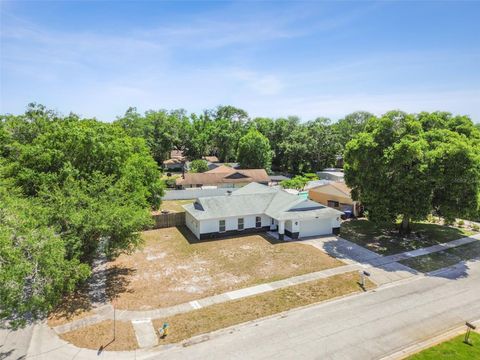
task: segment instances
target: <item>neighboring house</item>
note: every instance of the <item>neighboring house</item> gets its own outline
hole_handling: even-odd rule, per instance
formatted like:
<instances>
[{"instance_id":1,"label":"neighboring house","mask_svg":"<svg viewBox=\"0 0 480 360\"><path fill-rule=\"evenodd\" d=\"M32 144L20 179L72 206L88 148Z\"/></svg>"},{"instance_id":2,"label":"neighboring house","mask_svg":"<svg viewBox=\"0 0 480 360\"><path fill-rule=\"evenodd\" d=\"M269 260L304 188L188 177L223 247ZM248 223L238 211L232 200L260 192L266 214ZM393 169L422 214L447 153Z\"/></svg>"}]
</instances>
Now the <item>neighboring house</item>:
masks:
<instances>
[{"instance_id":1,"label":"neighboring house","mask_svg":"<svg viewBox=\"0 0 480 360\"><path fill-rule=\"evenodd\" d=\"M343 212L350 212L356 217L360 215L361 207L359 203L352 200L350 188L343 182L336 182L330 181L328 182L309 189L309 198L312 200L324 205L334 208Z\"/></svg>"},{"instance_id":2,"label":"neighboring house","mask_svg":"<svg viewBox=\"0 0 480 360\"><path fill-rule=\"evenodd\" d=\"M327 184L331 182L331 180L311 180L313 181L308 181L304 188L304 190L308 191L309 190L313 188L315 188L319 186Z\"/></svg>"},{"instance_id":3,"label":"neighboring house","mask_svg":"<svg viewBox=\"0 0 480 360\"><path fill-rule=\"evenodd\" d=\"M203 156L202 159L207 161L209 163L219 163L219 159L215 156Z\"/></svg>"},{"instance_id":4,"label":"neighboring house","mask_svg":"<svg viewBox=\"0 0 480 360\"><path fill-rule=\"evenodd\" d=\"M290 194L282 190L255 183L250 183L242 188L232 191L230 195L211 197L199 197L194 203L183 206L186 212L186 225L198 239L216 238L230 235L268 231L278 231L279 238L283 240L285 235L293 239L339 233L342 212L319 204L313 201Z\"/></svg>"},{"instance_id":5,"label":"neighboring house","mask_svg":"<svg viewBox=\"0 0 480 360\"><path fill-rule=\"evenodd\" d=\"M237 163L226 163L212 162L208 162L208 166L209 170L212 170L219 167L224 166L226 166L235 169L239 168L239 164Z\"/></svg>"},{"instance_id":6,"label":"neighboring house","mask_svg":"<svg viewBox=\"0 0 480 360\"><path fill-rule=\"evenodd\" d=\"M270 178L270 185L272 186L279 185L280 182L286 180L290 180L290 177L289 177L282 175L271 175Z\"/></svg>"},{"instance_id":7,"label":"neighboring house","mask_svg":"<svg viewBox=\"0 0 480 360\"><path fill-rule=\"evenodd\" d=\"M316 173L320 180L342 181L344 181L344 174L342 169L336 168L326 168L328 169L323 169L323 170Z\"/></svg>"},{"instance_id":8,"label":"neighboring house","mask_svg":"<svg viewBox=\"0 0 480 360\"><path fill-rule=\"evenodd\" d=\"M184 166L186 159L181 150L172 150L170 153L170 158L164 161L163 162L163 167L168 170L182 170Z\"/></svg>"},{"instance_id":9,"label":"neighboring house","mask_svg":"<svg viewBox=\"0 0 480 360\"><path fill-rule=\"evenodd\" d=\"M204 157L203 159L207 161L207 166L209 170L211 170L217 168L221 166L227 166L235 169L239 167L239 164L237 163L227 163L211 162L205 158L212 158L210 157ZM190 169L190 162L187 161L185 165L185 170L189 171Z\"/></svg>"},{"instance_id":10,"label":"neighboring house","mask_svg":"<svg viewBox=\"0 0 480 360\"><path fill-rule=\"evenodd\" d=\"M203 173L187 173L176 180L177 188L185 189L195 187L206 187L213 188L211 187L224 188L238 188L252 182L257 182L268 185L270 178L264 169L236 169L225 166L220 166L216 168Z\"/></svg>"}]
</instances>

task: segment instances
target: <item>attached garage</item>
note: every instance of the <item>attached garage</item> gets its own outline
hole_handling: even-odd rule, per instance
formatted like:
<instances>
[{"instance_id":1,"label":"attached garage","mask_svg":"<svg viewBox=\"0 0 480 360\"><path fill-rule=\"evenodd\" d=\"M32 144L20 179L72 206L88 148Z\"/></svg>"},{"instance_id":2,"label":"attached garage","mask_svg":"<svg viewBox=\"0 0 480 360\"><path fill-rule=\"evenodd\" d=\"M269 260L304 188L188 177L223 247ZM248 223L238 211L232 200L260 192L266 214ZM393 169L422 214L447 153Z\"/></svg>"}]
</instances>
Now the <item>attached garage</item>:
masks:
<instances>
[{"instance_id":1,"label":"attached garage","mask_svg":"<svg viewBox=\"0 0 480 360\"><path fill-rule=\"evenodd\" d=\"M332 234L332 222L330 218L326 218L320 219L314 218L316 219L306 220L300 221L299 228L299 237L301 238L305 237L323 235Z\"/></svg>"}]
</instances>

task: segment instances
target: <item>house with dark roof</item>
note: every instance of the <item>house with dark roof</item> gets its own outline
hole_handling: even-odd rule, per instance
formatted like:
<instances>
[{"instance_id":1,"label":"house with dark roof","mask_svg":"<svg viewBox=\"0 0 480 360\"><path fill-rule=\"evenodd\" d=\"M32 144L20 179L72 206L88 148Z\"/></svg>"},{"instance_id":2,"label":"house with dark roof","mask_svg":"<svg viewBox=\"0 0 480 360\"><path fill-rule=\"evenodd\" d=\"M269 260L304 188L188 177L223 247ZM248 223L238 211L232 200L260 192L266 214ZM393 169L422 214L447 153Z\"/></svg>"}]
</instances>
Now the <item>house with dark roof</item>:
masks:
<instances>
[{"instance_id":1,"label":"house with dark roof","mask_svg":"<svg viewBox=\"0 0 480 360\"><path fill-rule=\"evenodd\" d=\"M223 165L203 173L187 173L176 180L177 188L183 189L199 187L218 188L238 188L243 186L252 182L256 182L267 185L269 183L270 179L268 175L264 169L236 169Z\"/></svg>"},{"instance_id":2,"label":"house with dark roof","mask_svg":"<svg viewBox=\"0 0 480 360\"><path fill-rule=\"evenodd\" d=\"M216 238L225 236L269 231L274 233L282 240L290 238L294 239L331 234L339 234L342 212L328 207L307 199L296 196L279 189L252 182L244 187L231 191L228 195L211 197L199 197L194 203L183 206L186 213L186 225L198 239Z\"/></svg>"}]
</instances>

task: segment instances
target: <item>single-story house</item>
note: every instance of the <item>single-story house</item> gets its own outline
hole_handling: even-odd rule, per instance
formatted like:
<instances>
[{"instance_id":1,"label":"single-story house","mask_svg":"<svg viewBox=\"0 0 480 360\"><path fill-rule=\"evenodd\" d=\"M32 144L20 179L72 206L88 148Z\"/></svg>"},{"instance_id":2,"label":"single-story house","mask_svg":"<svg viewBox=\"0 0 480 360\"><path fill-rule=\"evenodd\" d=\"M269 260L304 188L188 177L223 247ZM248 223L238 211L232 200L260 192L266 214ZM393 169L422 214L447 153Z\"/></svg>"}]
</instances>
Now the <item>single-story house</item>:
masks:
<instances>
[{"instance_id":1,"label":"single-story house","mask_svg":"<svg viewBox=\"0 0 480 360\"><path fill-rule=\"evenodd\" d=\"M342 181L344 181L344 176L343 169L335 168L327 168L316 173L320 180Z\"/></svg>"},{"instance_id":2,"label":"single-story house","mask_svg":"<svg viewBox=\"0 0 480 360\"><path fill-rule=\"evenodd\" d=\"M264 169L236 169L225 166L220 166L203 173L187 173L176 179L177 188L184 189L198 187L203 187L232 188L238 188L252 182L256 182L268 185L270 178Z\"/></svg>"},{"instance_id":3,"label":"single-story house","mask_svg":"<svg viewBox=\"0 0 480 360\"><path fill-rule=\"evenodd\" d=\"M282 190L255 183L251 183L241 188L233 191L227 195L223 196L197 198L195 202L183 206L186 213L186 225L199 240L230 235L267 231L278 232L279 239L285 239L285 235L293 239L332 234L339 234L342 212L322 205L310 200L290 194Z\"/></svg>"},{"instance_id":4,"label":"single-story house","mask_svg":"<svg viewBox=\"0 0 480 360\"><path fill-rule=\"evenodd\" d=\"M343 182L328 181L328 182L309 189L309 198L316 202L344 212L349 212L355 216L359 216L361 211L361 206L357 201L353 201L351 197L351 189Z\"/></svg>"}]
</instances>

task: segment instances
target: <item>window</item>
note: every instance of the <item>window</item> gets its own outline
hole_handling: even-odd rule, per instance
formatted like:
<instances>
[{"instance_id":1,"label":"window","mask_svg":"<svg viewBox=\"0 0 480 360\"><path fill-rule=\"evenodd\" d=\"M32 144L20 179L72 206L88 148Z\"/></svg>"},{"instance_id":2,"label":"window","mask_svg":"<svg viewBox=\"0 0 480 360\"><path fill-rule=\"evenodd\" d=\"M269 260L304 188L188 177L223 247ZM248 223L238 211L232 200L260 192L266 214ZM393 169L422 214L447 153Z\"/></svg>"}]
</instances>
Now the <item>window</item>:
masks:
<instances>
[{"instance_id":1,"label":"window","mask_svg":"<svg viewBox=\"0 0 480 360\"><path fill-rule=\"evenodd\" d=\"M262 224L261 223L261 218L262 217L258 216L256 218L256 228L261 228Z\"/></svg>"},{"instance_id":2,"label":"window","mask_svg":"<svg viewBox=\"0 0 480 360\"><path fill-rule=\"evenodd\" d=\"M244 219L242 218L238 218L238 230L243 230L244 228Z\"/></svg>"},{"instance_id":3,"label":"window","mask_svg":"<svg viewBox=\"0 0 480 360\"><path fill-rule=\"evenodd\" d=\"M225 220L219 220L219 232L224 232L226 231Z\"/></svg>"},{"instance_id":4,"label":"window","mask_svg":"<svg viewBox=\"0 0 480 360\"><path fill-rule=\"evenodd\" d=\"M272 217L271 222L271 224L274 225L274 219Z\"/></svg>"},{"instance_id":5,"label":"window","mask_svg":"<svg viewBox=\"0 0 480 360\"><path fill-rule=\"evenodd\" d=\"M337 208L339 207L339 203L338 201L328 200L328 206L330 207Z\"/></svg>"}]
</instances>

